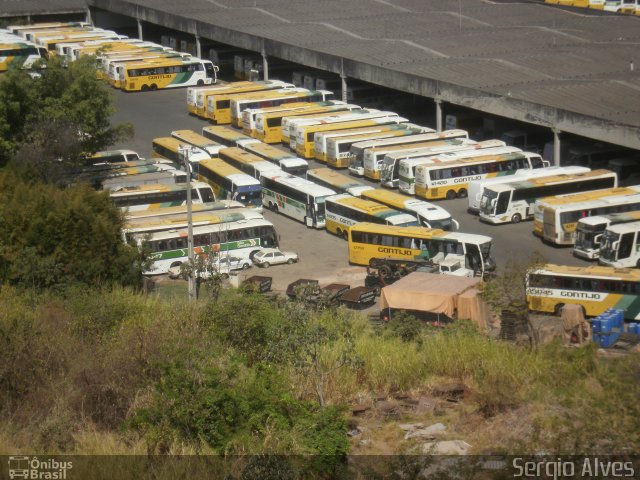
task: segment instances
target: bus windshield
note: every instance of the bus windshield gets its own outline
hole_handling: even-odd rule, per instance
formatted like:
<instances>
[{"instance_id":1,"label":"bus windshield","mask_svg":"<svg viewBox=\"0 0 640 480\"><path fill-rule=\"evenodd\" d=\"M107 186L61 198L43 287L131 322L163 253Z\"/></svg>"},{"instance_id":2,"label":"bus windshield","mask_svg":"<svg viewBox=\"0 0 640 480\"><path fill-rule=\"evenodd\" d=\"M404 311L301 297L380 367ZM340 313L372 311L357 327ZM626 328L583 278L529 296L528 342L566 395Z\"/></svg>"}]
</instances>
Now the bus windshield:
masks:
<instances>
[{"instance_id":1,"label":"bus windshield","mask_svg":"<svg viewBox=\"0 0 640 480\"><path fill-rule=\"evenodd\" d=\"M202 198L202 202L205 203L210 202L214 202L215 198L212 190L208 188L201 188L199 190Z\"/></svg>"},{"instance_id":2,"label":"bus windshield","mask_svg":"<svg viewBox=\"0 0 640 480\"><path fill-rule=\"evenodd\" d=\"M246 188L239 187L237 196L235 199L245 205L252 205L258 207L262 205L261 191L260 187L244 187Z\"/></svg>"},{"instance_id":3,"label":"bus windshield","mask_svg":"<svg viewBox=\"0 0 640 480\"><path fill-rule=\"evenodd\" d=\"M437 229L441 229L445 231L453 231L454 229L452 218L442 218L444 219L430 220L429 221L430 228Z\"/></svg>"},{"instance_id":4,"label":"bus windshield","mask_svg":"<svg viewBox=\"0 0 640 480\"><path fill-rule=\"evenodd\" d=\"M606 230L603 235L601 243L600 252L600 257L603 259L616 260L616 253L614 249L614 243L620 240L620 234L612 231Z\"/></svg>"}]
</instances>

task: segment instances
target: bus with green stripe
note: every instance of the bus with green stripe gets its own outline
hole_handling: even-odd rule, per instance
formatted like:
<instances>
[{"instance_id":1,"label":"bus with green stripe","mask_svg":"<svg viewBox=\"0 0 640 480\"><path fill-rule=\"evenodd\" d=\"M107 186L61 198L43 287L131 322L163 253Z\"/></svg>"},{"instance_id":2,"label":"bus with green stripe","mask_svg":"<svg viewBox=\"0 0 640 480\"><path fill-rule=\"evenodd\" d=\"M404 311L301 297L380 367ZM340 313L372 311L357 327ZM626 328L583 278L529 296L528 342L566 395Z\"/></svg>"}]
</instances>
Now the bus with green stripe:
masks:
<instances>
[{"instance_id":1,"label":"bus with green stripe","mask_svg":"<svg viewBox=\"0 0 640 480\"><path fill-rule=\"evenodd\" d=\"M628 320L640 320L640 269L618 268L592 265L584 267L578 267L548 264L529 270L526 275L526 296L529 309L535 312L560 314L563 306L569 304L580 305L585 315L589 317L597 316L612 308L624 310L624 318Z\"/></svg>"},{"instance_id":2,"label":"bus with green stripe","mask_svg":"<svg viewBox=\"0 0 640 480\"><path fill-rule=\"evenodd\" d=\"M273 211L302 222L308 227L321 229L325 227L325 202L328 197L337 194L333 190L316 184L308 180L291 175L285 175L271 177L265 176L261 178L262 190L262 199L263 205Z\"/></svg>"},{"instance_id":3,"label":"bus with green stripe","mask_svg":"<svg viewBox=\"0 0 640 480\"><path fill-rule=\"evenodd\" d=\"M571 245L575 243L577 223L580 219L592 216L626 212L640 210L640 186L636 186L602 189L579 193L553 196L537 199L534 206L534 235L542 237L544 241L558 245Z\"/></svg>"},{"instance_id":4,"label":"bus with green stripe","mask_svg":"<svg viewBox=\"0 0 640 480\"><path fill-rule=\"evenodd\" d=\"M203 136L192 130L185 129L183 130L176 130L171 132L171 136L179 141L200 149L207 153L211 158L217 157L220 150L226 147L225 146Z\"/></svg>"},{"instance_id":5,"label":"bus with green stripe","mask_svg":"<svg viewBox=\"0 0 640 480\"><path fill-rule=\"evenodd\" d=\"M281 170L279 166L247 151L238 147L222 148L219 153L219 158L247 174L258 180L264 175L272 176L283 175L286 173Z\"/></svg>"},{"instance_id":6,"label":"bus with green stripe","mask_svg":"<svg viewBox=\"0 0 640 480\"><path fill-rule=\"evenodd\" d=\"M11 65L21 68L31 68L35 62L39 60L48 58L48 53L45 48L33 44L29 42L20 41L10 42L5 42L4 39L0 45L0 72L4 72L8 70Z\"/></svg>"},{"instance_id":7,"label":"bus with green stripe","mask_svg":"<svg viewBox=\"0 0 640 480\"><path fill-rule=\"evenodd\" d=\"M210 61L193 57L189 60L178 58L169 58L159 59L154 62L137 62L125 64L120 77L122 90L127 92L144 91L168 88L184 87L217 83L217 67Z\"/></svg>"},{"instance_id":8,"label":"bus with green stripe","mask_svg":"<svg viewBox=\"0 0 640 480\"><path fill-rule=\"evenodd\" d=\"M200 181L207 182L213 189L218 199L227 199L239 201L244 205L262 211L261 186L260 181L218 158L200 161L195 168L197 172L197 176Z\"/></svg>"},{"instance_id":9,"label":"bus with green stripe","mask_svg":"<svg viewBox=\"0 0 640 480\"><path fill-rule=\"evenodd\" d=\"M171 50L161 50L154 48L150 48L145 51L141 51L124 57L115 57L107 62L106 81L113 87L117 89L122 89L124 78L124 70L127 64L134 62L149 63L157 62L164 59L176 59L189 60L192 58L190 54L182 52L178 52Z\"/></svg>"},{"instance_id":10,"label":"bus with green stripe","mask_svg":"<svg viewBox=\"0 0 640 480\"><path fill-rule=\"evenodd\" d=\"M185 161L185 155L188 155L190 163L193 165L203 160L212 158L204 149L200 148L172 136L173 137L157 137L152 140L152 151L158 156L169 160L173 162L177 165L183 165Z\"/></svg>"},{"instance_id":11,"label":"bus with green stripe","mask_svg":"<svg viewBox=\"0 0 640 480\"><path fill-rule=\"evenodd\" d=\"M484 189L480 204L480 220L487 223L496 224L512 222L517 224L522 220L533 219L535 199L551 196L583 192L600 189L617 187L617 174L608 170L601 169L582 173L572 174L558 174L545 177L539 177L507 183L488 186Z\"/></svg>"},{"instance_id":12,"label":"bus with green stripe","mask_svg":"<svg viewBox=\"0 0 640 480\"><path fill-rule=\"evenodd\" d=\"M146 185L120 188L110 191L109 195L114 204L126 212L131 212L139 210L149 210L186 205L187 197L187 188L186 184L177 184L173 185ZM192 202L197 203L214 202L216 198L210 185L203 182L195 182L191 184Z\"/></svg>"},{"instance_id":13,"label":"bus with green stripe","mask_svg":"<svg viewBox=\"0 0 640 480\"><path fill-rule=\"evenodd\" d=\"M122 235L124 243L129 243L133 236L137 234L153 233L163 231L175 229L183 229L188 227L188 223L187 214L183 212L169 215L135 218L126 217L122 230ZM237 208L212 211L214 210L192 212L192 224L194 227L199 226L211 225L255 219L263 219L262 215L254 209Z\"/></svg>"},{"instance_id":14,"label":"bus with green stripe","mask_svg":"<svg viewBox=\"0 0 640 480\"><path fill-rule=\"evenodd\" d=\"M373 201L355 197L348 194L340 194L326 199L326 230L332 233L347 240L350 228L357 223L364 222L402 227L419 226L419 222L416 216L400 211L394 209L383 204Z\"/></svg>"},{"instance_id":15,"label":"bus with green stripe","mask_svg":"<svg viewBox=\"0 0 640 480\"><path fill-rule=\"evenodd\" d=\"M90 184L96 189L113 190L118 188L149 184L163 184L170 185L182 183L186 183L187 179L187 175L185 171L177 169L174 165L160 163L113 169L108 169L95 172L87 172L83 174L75 175L72 180L73 183L86 182Z\"/></svg>"},{"instance_id":16,"label":"bus with green stripe","mask_svg":"<svg viewBox=\"0 0 640 480\"><path fill-rule=\"evenodd\" d=\"M451 161L446 158L435 157L416 167L415 180L415 195L429 200L440 199L466 198L468 190L468 182L498 176L515 174L518 170L542 168L547 167L549 163L543 160L539 154L528 152L496 153L491 154L487 153L492 149L478 151L478 156ZM399 187L402 191L402 165L401 163ZM515 147L501 147L506 149Z\"/></svg>"},{"instance_id":17,"label":"bus with green stripe","mask_svg":"<svg viewBox=\"0 0 640 480\"><path fill-rule=\"evenodd\" d=\"M208 225L197 226L193 228L193 236L194 254L199 255L230 255L249 259L265 247L278 247L278 235L272 223L264 219L251 219L245 220ZM186 228L156 232L151 234L137 234L132 236L132 240L140 247L146 246L150 253L149 258L152 262L151 267L142 273L149 275L164 274L188 261L188 233Z\"/></svg>"},{"instance_id":18,"label":"bus with green stripe","mask_svg":"<svg viewBox=\"0 0 640 480\"><path fill-rule=\"evenodd\" d=\"M626 223L640 221L640 210L635 210L626 212L616 213L605 215L599 215L582 218L578 221L576 229L576 238L573 251L573 254L578 257L589 260L594 260L599 258L599 254L602 236L605 231L609 226Z\"/></svg>"}]
</instances>

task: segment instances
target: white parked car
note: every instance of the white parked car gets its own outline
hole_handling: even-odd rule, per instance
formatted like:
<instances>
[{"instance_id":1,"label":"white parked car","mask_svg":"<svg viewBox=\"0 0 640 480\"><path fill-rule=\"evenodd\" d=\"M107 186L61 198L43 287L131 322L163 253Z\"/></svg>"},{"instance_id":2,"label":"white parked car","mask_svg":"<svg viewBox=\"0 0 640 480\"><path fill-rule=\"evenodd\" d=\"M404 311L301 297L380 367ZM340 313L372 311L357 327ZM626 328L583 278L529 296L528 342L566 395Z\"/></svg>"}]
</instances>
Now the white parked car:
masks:
<instances>
[{"instance_id":1,"label":"white parked car","mask_svg":"<svg viewBox=\"0 0 640 480\"><path fill-rule=\"evenodd\" d=\"M298 262L299 258L297 254L292 252L283 252L276 248L266 248L253 255L253 261L256 265L267 268L271 265L282 264L286 263L291 264L295 262Z\"/></svg>"},{"instance_id":2,"label":"white parked car","mask_svg":"<svg viewBox=\"0 0 640 480\"><path fill-rule=\"evenodd\" d=\"M251 260L244 258L231 256L229 257L223 256L223 257L214 261L213 266L218 273L224 277L228 277L231 271L238 270L246 270L252 266ZM180 277L181 267L177 266L169 269L169 277L174 279ZM200 277L204 278L208 277L209 273L205 271L206 272L200 272Z\"/></svg>"}]
</instances>

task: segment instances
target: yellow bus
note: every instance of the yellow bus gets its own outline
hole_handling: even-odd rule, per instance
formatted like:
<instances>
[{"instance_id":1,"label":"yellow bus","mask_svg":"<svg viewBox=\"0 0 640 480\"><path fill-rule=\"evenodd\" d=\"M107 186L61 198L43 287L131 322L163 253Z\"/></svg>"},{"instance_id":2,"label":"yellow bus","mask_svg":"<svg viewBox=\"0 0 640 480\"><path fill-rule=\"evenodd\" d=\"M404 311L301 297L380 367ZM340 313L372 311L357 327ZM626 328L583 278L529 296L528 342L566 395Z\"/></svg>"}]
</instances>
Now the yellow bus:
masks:
<instances>
[{"instance_id":1,"label":"yellow bus","mask_svg":"<svg viewBox=\"0 0 640 480\"><path fill-rule=\"evenodd\" d=\"M326 139L326 161L329 166L336 168L348 168L353 157L350 151L351 147L354 143L372 140L389 138L404 137L418 134L424 131L421 129L411 128L404 124L396 126L390 126L378 132L372 133L342 133L331 136Z\"/></svg>"},{"instance_id":2,"label":"yellow bus","mask_svg":"<svg viewBox=\"0 0 640 480\"><path fill-rule=\"evenodd\" d=\"M310 102L302 100L270 107L252 108L248 108L242 111L242 128L244 133L258 139L256 119L260 115L268 116L272 114L279 114L283 116L310 109L325 106L344 105L344 102L335 100L315 102Z\"/></svg>"},{"instance_id":3,"label":"yellow bus","mask_svg":"<svg viewBox=\"0 0 640 480\"><path fill-rule=\"evenodd\" d=\"M57 46L61 44L74 43L81 41L95 40L103 38L112 39L117 39L121 37L113 31L96 31L92 32L84 32L69 34L58 36L40 38L36 43L46 48L50 55L56 55L57 51Z\"/></svg>"},{"instance_id":4,"label":"yellow bus","mask_svg":"<svg viewBox=\"0 0 640 480\"><path fill-rule=\"evenodd\" d=\"M203 127L202 132L203 136L225 146L232 147L238 146L243 147L246 145L256 143L260 143L259 141L248 136L231 127L223 125L218 125L214 126L207 126Z\"/></svg>"},{"instance_id":5,"label":"yellow bus","mask_svg":"<svg viewBox=\"0 0 640 480\"><path fill-rule=\"evenodd\" d=\"M40 31L59 29L63 30L73 28L86 28L91 26L86 22L45 22L41 23L22 25L10 25L5 28L14 35L18 35L29 40L28 36L32 33Z\"/></svg>"},{"instance_id":6,"label":"yellow bus","mask_svg":"<svg viewBox=\"0 0 640 480\"><path fill-rule=\"evenodd\" d=\"M640 210L640 186L631 186L596 190L588 192L547 197L536 200L534 208L534 234L541 237L546 241L558 245L571 245L575 243L577 223L580 219L591 216L633 211Z\"/></svg>"},{"instance_id":7,"label":"yellow bus","mask_svg":"<svg viewBox=\"0 0 640 480\"><path fill-rule=\"evenodd\" d=\"M295 129L298 125L305 124L318 124L347 116L366 115L379 112L379 110L373 109L367 109L357 106L353 106L355 107L342 110L332 111L325 111L300 115L285 116L281 118L281 143L288 146L295 151Z\"/></svg>"},{"instance_id":8,"label":"yellow bus","mask_svg":"<svg viewBox=\"0 0 640 480\"><path fill-rule=\"evenodd\" d=\"M132 212L142 210L155 210L168 207L182 206L186 204L187 194L187 188L185 183L170 185L143 185L131 187L125 187L110 191L109 195L112 202L126 212ZM193 182L191 185L193 203L203 203L212 202L216 201L212 188L209 184L201 182Z\"/></svg>"},{"instance_id":9,"label":"yellow bus","mask_svg":"<svg viewBox=\"0 0 640 480\"><path fill-rule=\"evenodd\" d=\"M349 229L354 225L361 222L367 222L377 224L393 225L399 227L405 227L418 226L419 222L415 216L393 209L385 205L373 201L355 197L349 194L339 194L339 195L328 197L325 202L326 214L326 230L332 233L347 240Z\"/></svg>"},{"instance_id":10,"label":"yellow bus","mask_svg":"<svg viewBox=\"0 0 640 480\"><path fill-rule=\"evenodd\" d=\"M217 157L220 150L226 147L218 143L203 136L192 130L184 129L186 130L176 130L171 132L171 136L179 141L196 147L204 151L212 158Z\"/></svg>"},{"instance_id":11,"label":"yellow bus","mask_svg":"<svg viewBox=\"0 0 640 480\"><path fill-rule=\"evenodd\" d=\"M190 60L186 60L179 58L162 58L152 62L125 63L123 70L123 74L120 78L122 82L121 89L128 92L139 91L144 91L215 83L217 79L216 75L217 69L211 61L194 58Z\"/></svg>"},{"instance_id":12,"label":"yellow bus","mask_svg":"<svg viewBox=\"0 0 640 480\"><path fill-rule=\"evenodd\" d=\"M240 97L232 99L230 107L231 111L231 124L238 128L243 128L243 112L247 109L260 109L260 108L277 106L289 103L309 101L307 102L314 102L327 101L332 99L334 95L333 92L324 90L312 90L291 88L284 91L278 90L273 91L268 94L262 93L254 98L246 98Z\"/></svg>"},{"instance_id":13,"label":"yellow bus","mask_svg":"<svg viewBox=\"0 0 640 480\"><path fill-rule=\"evenodd\" d=\"M154 50L150 50L146 52L141 52L132 56L115 58L107 62L108 68L106 79L111 86L118 89L122 89L125 81L125 70L128 64L134 63L149 64L154 64L159 61L166 60L190 60L193 58L188 54L174 51Z\"/></svg>"},{"instance_id":14,"label":"yellow bus","mask_svg":"<svg viewBox=\"0 0 640 480\"><path fill-rule=\"evenodd\" d=\"M187 111L191 114L200 116L204 116L204 106L203 99L206 94L227 91L233 91L233 89L245 87L252 85L255 82L242 81L240 82L234 82L230 84L226 84L207 86L187 87ZM200 97L202 108L200 114L198 114L197 107L197 101Z\"/></svg>"},{"instance_id":15,"label":"yellow bus","mask_svg":"<svg viewBox=\"0 0 640 480\"><path fill-rule=\"evenodd\" d=\"M255 138L269 144L284 143L288 144L288 132L286 143L283 134L282 122L286 118L299 118L324 115L332 113L351 111L360 108L359 106L347 104L337 101L322 102L302 107L298 107L289 111L281 112L260 113L256 115L255 123L256 131Z\"/></svg>"},{"instance_id":16,"label":"yellow bus","mask_svg":"<svg viewBox=\"0 0 640 480\"><path fill-rule=\"evenodd\" d=\"M531 311L560 314L563 306L567 304L576 304L582 306L585 316L597 316L612 308L624 310L624 318L628 320L640 320L640 270L636 269L598 266L577 267L549 264L528 271L525 282L528 307Z\"/></svg>"},{"instance_id":17,"label":"yellow bus","mask_svg":"<svg viewBox=\"0 0 640 480\"><path fill-rule=\"evenodd\" d=\"M318 132L314 137L314 145L315 159L324 163L328 163L328 141L331 139L345 137L351 137L354 135L365 135L361 140L373 138L387 138L390 136L396 136L393 132L402 132L408 130L408 124L403 123L401 124L377 125L369 127L365 127L343 130L333 130Z\"/></svg>"},{"instance_id":18,"label":"yellow bus","mask_svg":"<svg viewBox=\"0 0 640 480\"><path fill-rule=\"evenodd\" d=\"M405 117L400 117L394 113L389 113L385 115L373 116L367 118L346 120L342 121L331 121L326 124L302 125L296 128L295 152L303 158L315 158L315 135L317 132L347 130L362 127L378 125L397 124L403 123L408 121Z\"/></svg>"},{"instance_id":19,"label":"yellow bus","mask_svg":"<svg viewBox=\"0 0 640 480\"><path fill-rule=\"evenodd\" d=\"M250 86L236 88L228 92L220 92L204 95L204 117L217 124L229 124L231 121L231 113L230 107L232 98L238 98L243 95L247 95L249 97L273 90L281 90L294 87L289 84L279 81L268 81L266 82L255 82ZM197 112L200 113L200 103L197 99Z\"/></svg>"},{"instance_id":20,"label":"yellow bus","mask_svg":"<svg viewBox=\"0 0 640 480\"><path fill-rule=\"evenodd\" d=\"M216 159L202 160L198 165L198 179L211 185L218 199L236 200L248 207L256 208L260 213L262 210L262 199L260 182L254 178L220 159Z\"/></svg>"},{"instance_id":21,"label":"yellow bus","mask_svg":"<svg viewBox=\"0 0 640 480\"><path fill-rule=\"evenodd\" d=\"M178 205L180 206L175 206L149 210L142 210L130 212L126 212L125 216L125 221L138 219L176 215L186 215L187 211L187 205ZM226 200L215 202L214 201L194 204L192 206L192 213L211 211L245 208L244 205L239 202Z\"/></svg>"},{"instance_id":22,"label":"yellow bus","mask_svg":"<svg viewBox=\"0 0 640 480\"><path fill-rule=\"evenodd\" d=\"M193 165L203 160L210 159L210 155L203 149L193 146L185 141L181 141L173 137L158 137L153 139L152 144L153 153L158 156L170 160L178 165L184 165L185 160L183 152L186 149L188 153L190 164Z\"/></svg>"},{"instance_id":23,"label":"yellow bus","mask_svg":"<svg viewBox=\"0 0 640 480\"><path fill-rule=\"evenodd\" d=\"M124 38L126 39L111 40L107 39L80 43L78 46L69 47L69 51L67 56L67 60L72 61L79 60L82 56L91 55L95 55L96 57L101 53L123 51L131 48L131 47L144 45L150 43L135 39Z\"/></svg>"},{"instance_id":24,"label":"yellow bus","mask_svg":"<svg viewBox=\"0 0 640 480\"><path fill-rule=\"evenodd\" d=\"M369 266L374 259L386 259L410 261L428 261L439 263L444 260L459 259L467 269L474 271L476 276L481 276L496 269L495 261L491 256L492 239L488 236L455 232L446 232L440 229L433 229L422 227L402 227L369 223L360 223L351 227L349 231L349 262L353 264Z\"/></svg>"},{"instance_id":25,"label":"yellow bus","mask_svg":"<svg viewBox=\"0 0 640 480\"><path fill-rule=\"evenodd\" d=\"M111 70L110 65L112 62L133 61L139 58L146 58L152 53L158 55L170 50L166 48L146 41L141 44L124 44L114 50L106 51L96 52L97 66L97 79L108 79Z\"/></svg>"},{"instance_id":26,"label":"yellow bus","mask_svg":"<svg viewBox=\"0 0 640 480\"><path fill-rule=\"evenodd\" d=\"M512 175L520 169L530 169L548 167L548 162L542 160L540 155L528 152L518 152L514 153L483 155L450 162L445 159L431 159L426 163L416 166L415 183L415 190L416 196L428 199L438 199L466 198L468 190L468 183L473 180L478 180L503 175ZM402 181L402 173L403 163L400 167L400 181Z\"/></svg>"}]
</instances>

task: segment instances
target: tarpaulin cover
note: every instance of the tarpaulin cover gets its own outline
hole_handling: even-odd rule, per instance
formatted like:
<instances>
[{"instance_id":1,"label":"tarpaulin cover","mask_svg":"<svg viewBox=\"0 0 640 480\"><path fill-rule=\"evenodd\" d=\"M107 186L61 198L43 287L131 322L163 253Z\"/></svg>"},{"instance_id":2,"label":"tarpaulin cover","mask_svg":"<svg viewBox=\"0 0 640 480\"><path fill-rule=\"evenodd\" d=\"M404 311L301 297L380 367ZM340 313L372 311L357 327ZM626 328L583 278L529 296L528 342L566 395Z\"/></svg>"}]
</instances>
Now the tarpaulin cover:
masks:
<instances>
[{"instance_id":1,"label":"tarpaulin cover","mask_svg":"<svg viewBox=\"0 0 640 480\"><path fill-rule=\"evenodd\" d=\"M480 297L478 288L471 288L459 295L457 301L458 319L469 319L478 325L481 329L486 331L490 322L490 312L485 302Z\"/></svg>"},{"instance_id":2,"label":"tarpaulin cover","mask_svg":"<svg viewBox=\"0 0 640 480\"><path fill-rule=\"evenodd\" d=\"M380 301L381 309L388 308L440 313L453 317L458 305L458 296L468 290L473 289L481 282L481 278L474 278L460 277L422 272L413 272L391 285L384 287L381 292ZM467 311L474 309L470 306L471 300L463 301L464 307Z\"/></svg>"}]
</instances>

